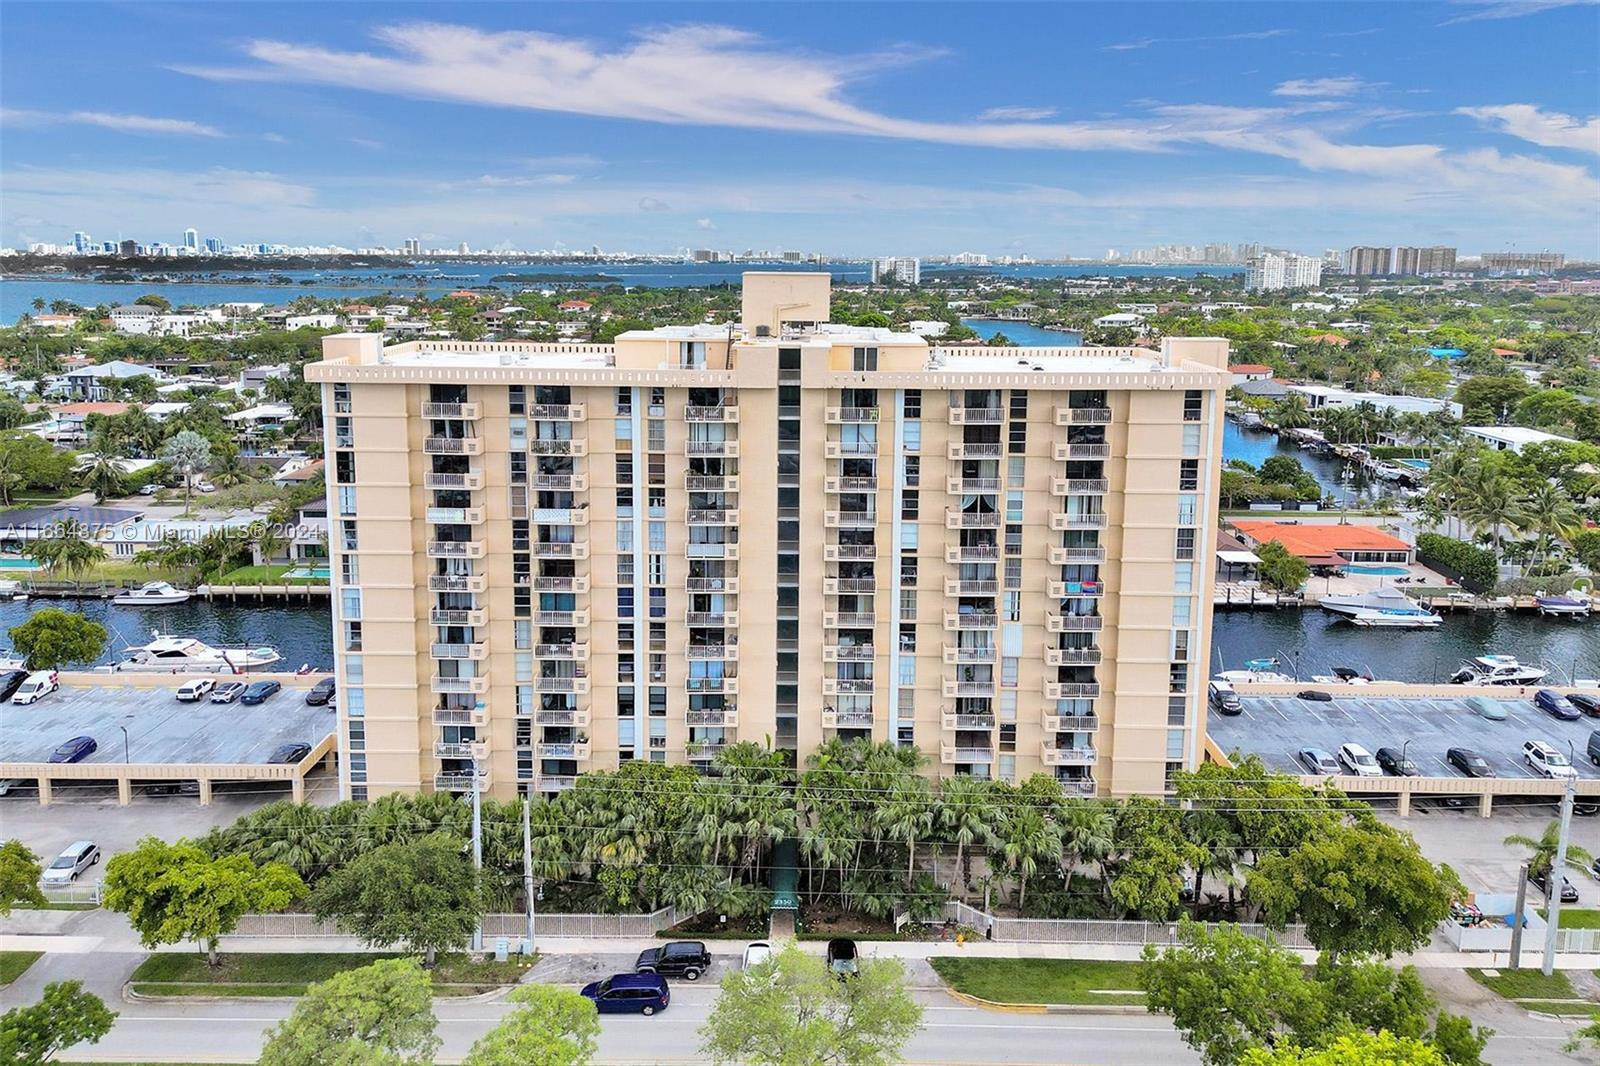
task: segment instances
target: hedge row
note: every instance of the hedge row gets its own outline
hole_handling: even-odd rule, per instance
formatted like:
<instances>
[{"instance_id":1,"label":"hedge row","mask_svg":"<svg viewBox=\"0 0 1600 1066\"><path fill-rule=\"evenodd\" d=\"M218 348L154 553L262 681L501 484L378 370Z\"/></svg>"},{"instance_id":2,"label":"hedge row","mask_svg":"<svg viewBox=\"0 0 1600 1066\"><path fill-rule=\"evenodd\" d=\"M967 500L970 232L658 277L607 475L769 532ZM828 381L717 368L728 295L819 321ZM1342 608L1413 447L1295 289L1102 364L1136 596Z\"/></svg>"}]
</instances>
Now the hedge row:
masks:
<instances>
[{"instance_id":1,"label":"hedge row","mask_svg":"<svg viewBox=\"0 0 1600 1066\"><path fill-rule=\"evenodd\" d=\"M1493 552L1456 539L1437 534L1425 533L1418 536L1417 545L1419 560L1424 564L1453 578L1469 590L1479 593L1492 592L1498 583L1498 560Z\"/></svg>"}]
</instances>

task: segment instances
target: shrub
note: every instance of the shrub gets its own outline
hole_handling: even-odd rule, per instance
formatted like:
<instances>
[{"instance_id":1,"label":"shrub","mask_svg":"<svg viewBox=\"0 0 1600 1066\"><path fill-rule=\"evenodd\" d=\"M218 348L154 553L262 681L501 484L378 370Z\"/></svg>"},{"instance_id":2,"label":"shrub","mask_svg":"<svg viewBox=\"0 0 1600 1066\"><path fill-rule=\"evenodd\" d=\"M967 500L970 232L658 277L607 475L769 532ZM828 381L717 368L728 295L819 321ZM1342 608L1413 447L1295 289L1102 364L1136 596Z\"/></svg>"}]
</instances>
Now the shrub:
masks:
<instances>
[{"instance_id":1,"label":"shrub","mask_svg":"<svg viewBox=\"0 0 1600 1066\"><path fill-rule=\"evenodd\" d=\"M1425 533L1418 537L1417 545L1419 557L1423 563L1456 579L1466 588L1479 593L1492 591L1498 580L1498 563L1494 552L1458 540L1437 534Z\"/></svg>"}]
</instances>

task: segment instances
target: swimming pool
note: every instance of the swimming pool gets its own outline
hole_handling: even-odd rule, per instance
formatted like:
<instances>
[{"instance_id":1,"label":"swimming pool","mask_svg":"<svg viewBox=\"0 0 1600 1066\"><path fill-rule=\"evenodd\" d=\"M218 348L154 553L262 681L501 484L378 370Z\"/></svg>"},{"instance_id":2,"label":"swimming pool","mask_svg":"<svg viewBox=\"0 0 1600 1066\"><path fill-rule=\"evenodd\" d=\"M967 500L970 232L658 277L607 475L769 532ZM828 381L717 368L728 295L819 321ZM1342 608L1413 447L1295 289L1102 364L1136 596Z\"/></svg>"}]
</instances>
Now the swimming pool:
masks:
<instances>
[{"instance_id":1,"label":"swimming pool","mask_svg":"<svg viewBox=\"0 0 1600 1066\"><path fill-rule=\"evenodd\" d=\"M38 563L31 559L23 558L15 559L5 558L0 560L0 570L21 570L32 571L40 568Z\"/></svg>"},{"instance_id":2,"label":"swimming pool","mask_svg":"<svg viewBox=\"0 0 1600 1066\"><path fill-rule=\"evenodd\" d=\"M1395 460L1398 464L1410 467L1427 473L1431 466L1431 460L1418 458L1405 458Z\"/></svg>"},{"instance_id":3,"label":"swimming pool","mask_svg":"<svg viewBox=\"0 0 1600 1066\"><path fill-rule=\"evenodd\" d=\"M1350 565L1345 568L1347 573L1371 576L1405 576L1411 572L1405 567L1400 566L1366 565Z\"/></svg>"},{"instance_id":4,"label":"swimming pool","mask_svg":"<svg viewBox=\"0 0 1600 1066\"><path fill-rule=\"evenodd\" d=\"M306 566L302 565L285 572L284 577L294 579L321 579L326 580L331 577L330 566Z\"/></svg>"}]
</instances>

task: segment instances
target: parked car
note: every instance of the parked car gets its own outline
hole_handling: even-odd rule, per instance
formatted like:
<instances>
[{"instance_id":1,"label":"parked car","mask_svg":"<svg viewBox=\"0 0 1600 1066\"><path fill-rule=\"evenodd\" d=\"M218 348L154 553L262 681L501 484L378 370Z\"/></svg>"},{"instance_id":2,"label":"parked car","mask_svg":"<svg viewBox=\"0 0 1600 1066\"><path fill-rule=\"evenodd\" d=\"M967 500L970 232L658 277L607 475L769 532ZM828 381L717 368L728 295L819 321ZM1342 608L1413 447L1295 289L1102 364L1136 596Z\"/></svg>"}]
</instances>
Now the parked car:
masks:
<instances>
[{"instance_id":1,"label":"parked car","mask_svg":"<svg viewBox=\"0 0 1600 1066\"><path fill-rule=\"evenodd\" d=\"M1389 774L1397 776L1420 776L1420 770L1415 763L1403 754L1403 749L1389 746L1377 748L1375 759L1381 769Z\"/></svg>"},{"instance_id":2,"label":"parked car","mask_svg":"<svg viewBox=\"0 0 1600 1066\"><path fill-rule=\"evenodd\" d=\"M216 685L210 696L210 702L216 704L225 704L232 703L244 694L247 686L243 682L227 681Z\"/></svg>"},{"instance_id":3,"label":"parked car","mask_svg":"<svg viewBox=\"0 0 1600 1066\"><path fill-rule=\"evenodd\" d=\"M209 493L215 491L215 485L207 480L201 480L195 483L194 488L198 491L204 493Z\"/></svg>"},{"instance_id":4,"label":"parked car","mask_svg":"<svg viewBox=\"0 0 1600 1066\"><path fill-rule=\"evenodd\" d=\"M771 944L763 940L750 943L745 950L743 958L743 969L748 970L765 962L772 957Z\"/></svg>"},{"instance_id":5,"label":"parked car","mask_svg":"<svg viewBox=\"0 0 1600 1066\"><path fill-rule=\"evenodd\" d=\"M1586 744L1586 753L1592 764L1600 767L1600 729L1591 733Z\"/></svg>"},{"instance_id":6,"label":"parked car","mask_svg":"<svg viewBox=\"0 0 1600 1066\"><path fill-rule=\"evenodd\" d=\"M696 981L710 966L711 958L703 942L674 941L657 948L650 948L640 953L636 961L635 972L640 973L653 973L675 977L680 976L690 981Z\"/></svg>"},{"instance_id":7,"label":"parked car","mask_svg":"<svg viewBox=\"0 0 1600 1066\"><path fill-rule=\"evenodd\" d=\"M1484 719L1492 721L1502 721L1507 718L1508 712L1504 703L1484 696L1472 696L1465 701L1469 708Z\"/></svg>"},{"instance_id":8,"label":"parked car","mask_svg":"<svg viewBox=\"0 0 1600 1066\"><path fill-rule=\"evenodd\" d=\"M1551 689L1541 689L1536 694L1533 702L1536 707L1555 718L1566 721L1581 719L1581 712L1563 695Z\"/></svg>"},{"instance_id":9,"label":"parked car","mask_svg":"<svg viewBox=\"0 0 1600 1066\"><path fill-rule=\"evenodd\" d=\"M87 736L78 736L68 740L53 750L47 760L48 763L57 764L77 763L95 752L98 745L94 738Z\"/></svg>"},{"instance_id":10,"label":"parked car","mask_svg":"<svg viewBox=\"0 0 1600 1066\"><path fill-rule=\"evenodd\" d=\"M181 787L178 781L154 781L144 786L145 795L156 796L166 796L180 794Z\"/></svg>"},{"instance_id":11,"label":"parked car","mask_svg":"<svg viewBox=\"0 0 1600 1066\"><path fill-rule=\"evenodd\" d=\"M91 866L99 862L101 855L100 850L92 841L82 840L69 845L43 872L40 880L43 885L65 885L74 881Z\"/></svg>"},{"instance_id":12,"label":"parked car","mask_svg":"<svg viewBox=\"0 0 1600 1066\"><path fill-rule=\"evenodd\" d=\"M1240 714L1242 710L1242 701L1230 682L1224 681L1211 681L1208 687L1208 696L1210 704L1220 714L1230 716Z\"/></svg>"},{"instance_id":13,"label":"parked car","mask_svg":"<svg viewBox=\"0 0 1600 1066\"><path fill-rule=\"evenodd\" d=\"M670 992L666 980L656 973L631 973L615 975L583 986L581 995L593 1001L599 1013L640 1013L648 1016L667 1008L670 1000Z\"/></svg>"},{"instance_id":14,"label":"parked car","mask_svg":"<svg viewBox=\"0 0 1600 1066\"><path fill-rule=\"evenodd\" d=\"M180 702L199 702L214 690L217 684L214 678L206 677L191 680L186 682L176 690L176 699Z\"/></svg>"},{"instance_id":15,"label":"parked car","mask_svg":"<svg viewBox=\"0 0 1600 1066\"><path fill-rule=\"evenodd\" d=\"M139 488L139 494L143 496L153 496L163 487L156 483L147 483Z\"/></svg>"},{"instance_id":16,"label":"parked car","mask_svg":"<svg viewBox=\"0 0 1600 1066\"><path fill-rule=\"evenodd\" d=\"M1297 756L1302 765L1312 774L1332 775L1340 773L1340 765L1333 755L1322 749L1308 747L1300 750Z\"/></svg>"},{"instance_id":17,"label":"parked car","mask_svg":"<svg viewBox=\"0 0 1600 1066\"><path fill-rule=\"evenodd\" d=\"M1352 774L1358 776L1381 776L1382 771L1372 754L1359 744L1347 743L1341 746L1337 754L1338 761Z\"/></svg>"},{"instance_id":18,"label":"parked car","mask_svg":"<svg viewBox=\"0 0 1600 1066\"><path fill-rule=\"evenodd\" d=\"M244 691L240 699L243 704L250 705L256 705L262 703L276 693L282 688L282 683L276 680L268 679L251 683Z\"/></svg>"},{"instance_id":19,"label":"parked car","mask_svg":"<svg viewBox=\"0 0 1600 1066\"><path fill-rule=\"evenodd\" d=\"M305 693L304 702L308 705L326 705L334 698L336 683L334 678L328 677L320 680Z\"/></svg>"},{"instance_id":20,"label":"parked car","mask_svg":"<svg viewBox=\"0 0 1600 1066\"><path fill-rule=\"evenodd\" d=\"M1591 864L1590 869L1591 874L1598 880L1600 880L1600 857L1596 857Z\"/></svg>"},{"instance_id":21,"label":"parked car","mask_svg":"<svg viewBox=\"0 0 1600 1066\"><path fill-rule=\"evenodd\" d=\"M59 675L55 670L31 672L15 691L11 698L11 702L16 705L30 705L59 688Z\"/></svg>"},{"instance_id":22,"label":"parked car","mask_svg":"<svg viewBox=\"0 0 1600 1066\"><path fill-rule=\"evenodd\" d=\"M1600 693L1569 693L1566 698L1583 714L1590 717L1600 717Z\"/></svg>"},{"instance_id":23,"label":"parked car","mask_svg":"<svg viewBox=\"0 0 1600 1066\"><path fill-rule=\"evenodd\" d=\"M1333 696L1326 692L1316 689L1306 689L1297 693L1298 698L1305 701L1320 702L1333 702Z\"/></svg>"},{"instance_id":24,"label":"parked car","mask_svg":"<svg viewBox=\"0 0 1600 1066\"><path fill-rule=\"evenodd\" d=\"M283 764L294 764L298 763L311 753L312 748L310 744L302 742L292 742L280 745L272 751L267 760L268 763Z\"/></svg>"},{"instance_id":25,"label":"parked car","mask_svg":"<svg viewBox=\"0 0 1600 1066\"><path fill-rule=\"evenodd\" d=\"M828 942L826 952L827 965L831 972L838 977L851 977L858 974L859 968L857 947L854 941L846 938L835 938Z\"/></svg>"},{"instance_id":26,"label":"parked car","mask_svg":"<svg viewBox=\"0 0 1600 1066\"><path fill-rule=\"evenodd\" d=\"M1467 777L1488 778L1497 776L1494 770L1481 755L1471 749L1463 747L1452 747L1447 750L1447 761Z\"/></svg>"},{"instance_id":27,"label":"parked car","mask_svg":"<svg viewBox=\"0 0 1600 1066\"><path fill-rule=\"evenodd\" d=\"M26 670L17 669L4 672L0 677L0 701L9 700L17 690L30 675Z\"/></svg>"},{"instance_id":28,"label":"parked car","mask_svg":"<svg viewBox=\"0 0 1600 1066\"><path fill-rule=\"evenodd\" d=\"M1525 742L1522 749L1525 761L1534 772L1546 777L1557 778L1568 778L1578 776L1567 755L1548 743L1538 740L1530 740Z\"/></svg>"},{"instance_id":29,"label":"parked car","mask_svg":"<svg viewBox=\"0 0 1600 1066\"><path fill-rule=\"evenodd\" d=\"M1560 884L1560 899L1562 903L1573 903L1578 901L1579 895L1577 890L1566 876L1562 876ZM1548 898L1549 894L1549 871L1530 872L1529 881L1543 894Z\"/></svg>"}]
</instances>

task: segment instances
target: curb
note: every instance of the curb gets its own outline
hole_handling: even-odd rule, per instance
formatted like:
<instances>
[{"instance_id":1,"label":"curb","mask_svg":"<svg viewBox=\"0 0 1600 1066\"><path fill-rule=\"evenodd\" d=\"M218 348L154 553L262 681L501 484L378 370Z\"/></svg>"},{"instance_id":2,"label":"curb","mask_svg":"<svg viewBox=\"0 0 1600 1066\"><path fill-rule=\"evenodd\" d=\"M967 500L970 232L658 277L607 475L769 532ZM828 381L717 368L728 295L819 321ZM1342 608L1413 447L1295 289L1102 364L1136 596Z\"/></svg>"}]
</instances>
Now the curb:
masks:
<instances>
[{"instance_id":1,"label":"curb","mask_svg":"<svg viewBox=\"0 0 1600 1066\"><path fill-rule=\"evenodd\" d=\"M1060 1014L1114 1014L1143 1015L1148 1013L1147 1007L1124 1004L1044 1004L995 1002L958 991L946 985L945 990L947 994L958 1001L980 1009L1001 1013L1037 1015Z\"/></svg>"}]
</instances>

